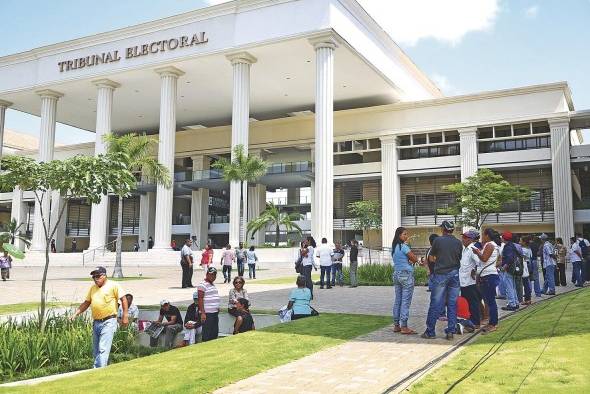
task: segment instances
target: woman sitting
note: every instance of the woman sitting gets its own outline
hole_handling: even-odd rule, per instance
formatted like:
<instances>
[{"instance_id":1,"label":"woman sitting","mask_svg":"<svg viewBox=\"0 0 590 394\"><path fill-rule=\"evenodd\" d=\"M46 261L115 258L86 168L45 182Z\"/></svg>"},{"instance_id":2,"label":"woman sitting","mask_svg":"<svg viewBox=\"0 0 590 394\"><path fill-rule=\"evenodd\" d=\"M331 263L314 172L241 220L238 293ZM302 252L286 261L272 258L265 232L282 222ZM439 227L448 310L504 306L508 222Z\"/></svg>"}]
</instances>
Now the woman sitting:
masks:
<instances>
[{"instance_id":1,"label":"woman sitting","mask_svg":"<svg viewBox=\"0 0 590 394\"><path fill-rule=\"evenodd\" d=\"M248 293L244 288L245 280L240 276L234 278L233 283L234 288L230 289L229 292L228 313L234 317L238 317L239 313L237 307L237 303L238 299L243 298L249 301Z\"/></svg>"},{"instance_id":2,"label":"woman sitting","mask_svg":"<svg viewBox=\"0 0 590 394\"><path fill-rule=\"evenodd\" d=\"M289 300L287 307L288 310L292 310L291 320L294 320L307 317L318 314L311 308L310 303L312 297L310 289L306 287L306 277L302 275L298 275L296 282L297 288L290 291Z\"/></svg>"},{"instance_id":3,"label":"woman sitting","mask_svg":"<svg viewBox=\"0 0 590 394\"><path fill-rule=\"evenodd\" d=\"M249 331L254 331L255 327L253 318L249 311L249 301L244 298L238 298L236 303L236 307L238 315L235 321L234 326L233 334L243 333Z\"/></svg>"}]
</instances>

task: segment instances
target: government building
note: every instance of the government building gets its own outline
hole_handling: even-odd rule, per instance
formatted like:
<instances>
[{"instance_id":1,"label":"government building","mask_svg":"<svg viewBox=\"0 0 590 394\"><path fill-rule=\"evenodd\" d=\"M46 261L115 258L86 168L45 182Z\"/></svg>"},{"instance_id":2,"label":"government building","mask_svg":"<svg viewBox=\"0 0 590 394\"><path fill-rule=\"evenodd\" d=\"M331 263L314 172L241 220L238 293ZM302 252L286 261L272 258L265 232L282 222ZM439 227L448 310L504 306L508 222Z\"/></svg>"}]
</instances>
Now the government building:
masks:
<instances>
[{"instance_id":1,"label":"government building","mask_svg":"<svg viewBox=\"0 0 590 394\"><path fill-rule=\"evenodd\" d=\"M582 130L590 127L590 111L576 111L567 82L549 81L545 84L446 97L355 0L238 0L97 35L63 42L0 58L0 136L7 107L41 117L38 148L16 152L43 161L105 152L105 133L146 133L158 140L157 158L175 177L172 189L138 178L137 191L123 202L123 250L130 250L136 242L145 251L152 237L154 250L169 250L172 239L179 243L192 236L200 247L210 240L215 246L236 245L240 236L240 185L224 182L221 172L210 167L216 160L229 156L233 146L240 144L270 163L267 173L247 189L247 219L256 218L270 201L285 211L302 213L301 228L313 237L347 241L357 237L376 249L390 244L397 225L412 229L414 245L421 246L446 216L439 213L455 200L443 187L471 176L480 168L489 168L503 175L509 182L531 188L531 199L509 205L488 217L486 225L519 233L546 233L566 239L576 232L590 233L590 145L582 145ZM68 202L66 217L55 236L58 251L68 250L74 238L79 250L98 249L115 238L118 199L112 196L91 207L83 198ZM4 219L15 218L32 238L31 251L45 249L43 231L32 191L17 190L0 193ZM382 208L382 230L356 231L347 204L360 200L378 200ZM55 146L56 121L96 133L95 143ZM255 235L249 242L258 245L276 240L273 228ZM55 194L46 208L55 213L65 202ZM280 241L297 240L298 236L281 231Z\"/></svg>"}]
</instances>

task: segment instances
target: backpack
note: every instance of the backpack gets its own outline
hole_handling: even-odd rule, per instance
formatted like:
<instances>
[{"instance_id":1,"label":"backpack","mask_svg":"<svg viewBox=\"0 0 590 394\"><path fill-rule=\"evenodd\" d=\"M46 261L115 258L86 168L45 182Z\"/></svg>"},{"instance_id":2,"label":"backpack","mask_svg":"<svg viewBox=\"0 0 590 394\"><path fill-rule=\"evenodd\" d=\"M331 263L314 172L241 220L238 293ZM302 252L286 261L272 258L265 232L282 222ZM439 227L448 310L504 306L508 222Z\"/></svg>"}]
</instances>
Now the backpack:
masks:
<instances>
[{"instance_id":1,"label":"backpack","mask_svg":"<svg viewBox=\"0 0 590 394\"><path fill-rule=\"evenodd\" d=\"M507 272L511 275L515 277L522 277L524 270L524 258L523 256L515 246L512 243L510 244L516 253L516 256L513 262L511 262L508 266Z\"/></svg>"},{"instance_id":2,"label":"backpack","mask_svg":"<svg viewBox=\"0 0 590 394\"><path fill-rule=\"evenodd\" d=\"M590 248L584 239L580 239L582 240L578 240L578 244L580 247L582 256L585 258L590 254Z\"/></svg>"}]
</instances>

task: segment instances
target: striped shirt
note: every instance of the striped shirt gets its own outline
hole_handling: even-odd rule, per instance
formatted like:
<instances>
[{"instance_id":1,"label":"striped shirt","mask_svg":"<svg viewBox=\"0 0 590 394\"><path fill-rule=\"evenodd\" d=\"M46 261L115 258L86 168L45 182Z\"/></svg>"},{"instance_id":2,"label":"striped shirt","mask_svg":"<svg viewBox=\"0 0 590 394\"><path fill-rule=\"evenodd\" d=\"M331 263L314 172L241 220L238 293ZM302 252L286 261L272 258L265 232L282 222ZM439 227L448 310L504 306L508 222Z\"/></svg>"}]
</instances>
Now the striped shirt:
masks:
<instances>
[{"instance_id":1,"label":"striped shirt","mask_svg":"<svg viewBox=\"0 0 590 394\"><path fill-rule=\"evenodd\" d=\"M219 311L220 301L219 294L217 288L213 284L206 281L202 281L197 287L197 291L203 291L204 295L203 304L205 313L215 313Z\"/></svg>"}]
</instances>

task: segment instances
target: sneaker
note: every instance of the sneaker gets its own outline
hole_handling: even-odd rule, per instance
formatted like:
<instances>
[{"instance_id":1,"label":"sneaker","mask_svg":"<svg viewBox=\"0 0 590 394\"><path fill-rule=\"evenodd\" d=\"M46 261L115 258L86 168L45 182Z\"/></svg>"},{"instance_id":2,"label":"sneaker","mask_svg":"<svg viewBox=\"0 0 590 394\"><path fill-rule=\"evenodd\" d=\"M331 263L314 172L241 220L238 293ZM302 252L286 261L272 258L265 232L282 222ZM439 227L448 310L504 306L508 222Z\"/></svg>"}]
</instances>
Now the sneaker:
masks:
<instances>
[{"instance_id":1,"label":"sneaker","mask_svg":"<svg viewBox=\"0 0 590 394\"><path fill-rule=\"evenodd\" d=\"M464 327L461 323L457 323L456 326L456 330L457 334L462 335L463 335L464 331Z\"/></svg>"},{"instance_id":2,"label":"sneaker","mask_svg":"<svg viewBox=\"0 0 590 394\"><path fill-rule=\"evenodd\" d=\"M446 333L446 335L445 339L448 340L453 340L454 338L454 334L452 333Z\"/></svg>"},{"instance_id":3,"label":"sneaker","mask_svg":"<svg viewBox=\"0 0 590 394\"><path fill-rule=\"evenodd\" d=\"M547 292L546 295L556 295L556 293L554 292Z\"/></svg>"},{"instance_id":4,"label":"sneaker","mask_svg":"<svg viewBox=\"0 0 590 394\"><path fill-rule=\"evenodd\" d=\"M324 286L320 286L320 289L324 289Z\"/></svg>"},{"instance_id":5,"label":"sneaker","mask_svg":"<svg viewBox=\"0 0 590 394\"><path fill-rule=\"evenodd\" d=\"M505 306L500 308L503 310L506 311L515 311L519 308L518 307L510 306Z\"/></svg>"},{"instance_id":6,"label":"sneaker","mask_svg":"<svg viewBox=\"0 0 590 394\"><path fill-rule=\"evenodd\" d=\"M327 289L331 289L333 287L331 286L327 286Z\"/></svg>"},{"instance_id":7,"label":"sneaker","mask_svg":"<svg viewBox=\"0 0 590 394\"><path fill-rule=\"evenodd\" d=\"M401 332L401 328L399 324L395 324L394 323L393 332L398 333L396 332Z\"/></svg>"},{"instance_id":8,"label":"sneaker","mask_svg":"<svg viewBox=\"0 0 590 394\"><path fill-rule=\"evenodd\" d=\"M421 338L426 339L435 339L436 337L434 334L433 336L429 335L426 331L422 334L421 333Z\"/></svg>"},{"instance_id":9,"label":"sneaker","mask_svg":"<svg viewBox=\"0 0 590 394\"><path fill-rule=\"evenodd\" d=\"M464 327L464 331L468 332L469 333L473 333L475 331L475 327L465 326Z\"/></svg>"}]
</instances>

